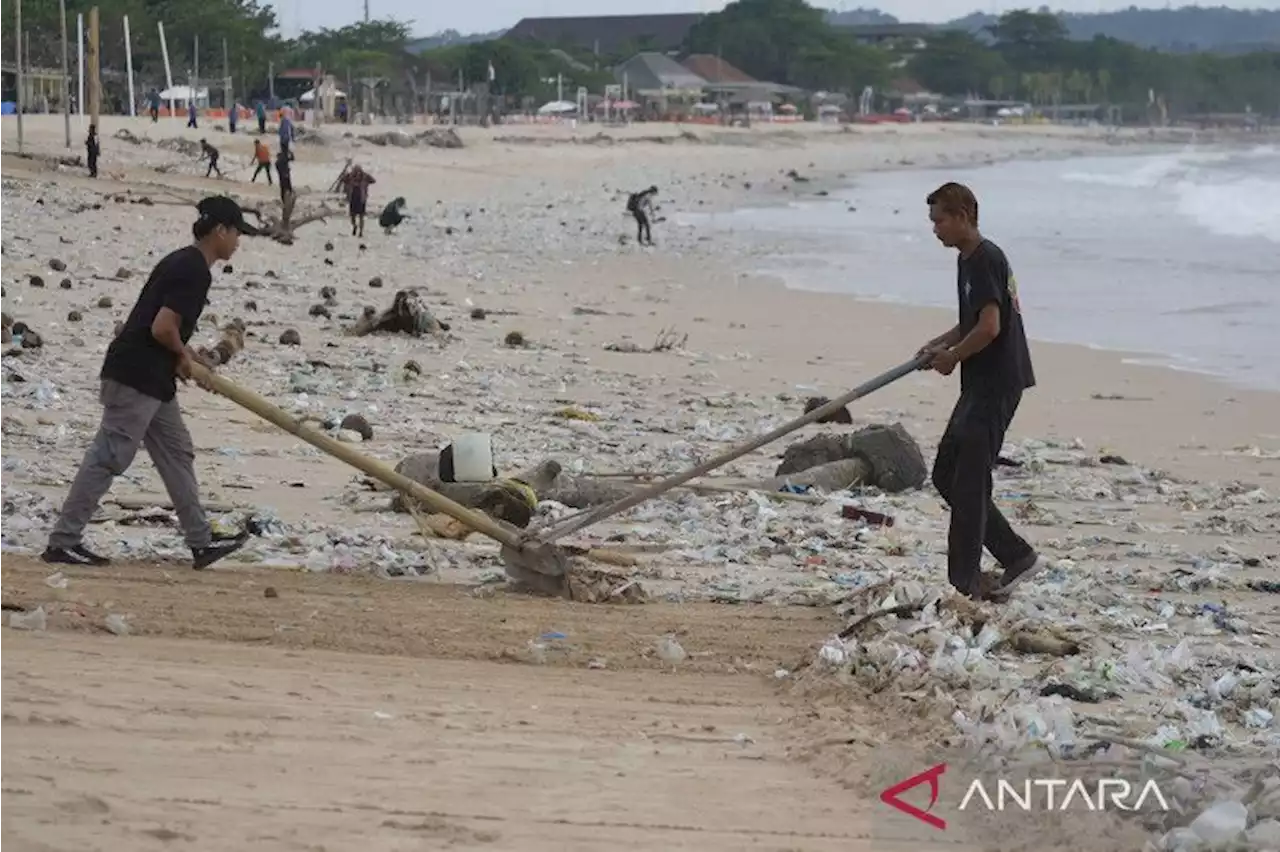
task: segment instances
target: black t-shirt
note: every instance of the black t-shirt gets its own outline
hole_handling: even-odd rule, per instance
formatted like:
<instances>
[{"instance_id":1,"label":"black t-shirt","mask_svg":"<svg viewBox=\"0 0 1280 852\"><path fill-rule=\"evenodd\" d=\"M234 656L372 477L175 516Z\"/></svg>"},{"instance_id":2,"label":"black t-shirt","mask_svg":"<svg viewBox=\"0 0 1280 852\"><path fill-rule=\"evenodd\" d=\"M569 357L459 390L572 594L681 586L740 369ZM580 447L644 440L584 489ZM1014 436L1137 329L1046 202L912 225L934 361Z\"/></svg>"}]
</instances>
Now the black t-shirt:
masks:
<instances>
[{"instance_id":1,"label":"black t-shirt","mask_svg":"<svg viewBox=\"0 0 1280 852\"><path fill-rule=\"evenodd\" d=\"M984 240L971 255L958 259L958 275L959 325L965 335L974 327L983 308L992 303L999 304L1001 325L999 334L985 349L961 363L961 390L997 393L1016 393L1035 386L1035 379L1018 300L1016 281L1005 253L992 240Z\"/></svg>"},{"instance_id":2,"label":"black t-shirt","mask_svg":"<svg viewBox=\"0 0 1280 852\"><path fill-rule=\"evenodd\" d=\"M161 308L168 307L180 316L180 337L184 344L190 340L206 303L212 277L208 263L199 248L193 245L171 252L157 264L143 288L120 333L109 345L100 378L114 380L166 403L176 395L176 370L178 358L153 337L151 327Z\"/></svg>"}]
</instances>

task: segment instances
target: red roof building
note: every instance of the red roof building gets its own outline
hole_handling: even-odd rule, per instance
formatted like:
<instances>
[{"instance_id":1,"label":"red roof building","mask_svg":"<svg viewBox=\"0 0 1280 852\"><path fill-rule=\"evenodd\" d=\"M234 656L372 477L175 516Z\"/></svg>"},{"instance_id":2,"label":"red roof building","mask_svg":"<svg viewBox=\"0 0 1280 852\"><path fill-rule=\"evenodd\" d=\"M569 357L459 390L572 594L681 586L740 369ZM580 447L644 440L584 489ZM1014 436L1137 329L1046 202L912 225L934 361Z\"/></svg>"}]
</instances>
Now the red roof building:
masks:
<instances>
[{"instance_id":1,"label":"red roof building","mask_svg":"<svg viewBox=\"0 0 1280 852\"><path fill-rule=\"evenodd\" d=\"M719 84L740 84L757 82L754 78L717 56L708 54L693 54L683 60L681 64L686 68L710 83Z\"/></svg>"}]
</instances>

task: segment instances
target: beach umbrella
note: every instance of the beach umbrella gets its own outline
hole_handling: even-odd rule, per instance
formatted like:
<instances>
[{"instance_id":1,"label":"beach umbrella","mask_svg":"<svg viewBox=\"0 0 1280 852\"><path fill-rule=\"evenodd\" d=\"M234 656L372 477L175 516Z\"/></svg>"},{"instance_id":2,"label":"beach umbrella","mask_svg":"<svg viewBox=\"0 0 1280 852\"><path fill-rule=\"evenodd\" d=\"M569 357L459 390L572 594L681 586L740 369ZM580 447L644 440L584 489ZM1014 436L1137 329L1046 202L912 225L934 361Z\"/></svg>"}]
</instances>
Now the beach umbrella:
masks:
<instances>
[{"instance_id":1,"label":"beach umbrella","mask_svg":"<svg viewBox=\"0 0 1280 852\"><path fill-rule=\"evenodd\" d=\"M538 114L543 115L548 115L569 113L578 111L576 103L565 101L553 101L545 104L537 110Z\"/></svg>"}]
</instances>

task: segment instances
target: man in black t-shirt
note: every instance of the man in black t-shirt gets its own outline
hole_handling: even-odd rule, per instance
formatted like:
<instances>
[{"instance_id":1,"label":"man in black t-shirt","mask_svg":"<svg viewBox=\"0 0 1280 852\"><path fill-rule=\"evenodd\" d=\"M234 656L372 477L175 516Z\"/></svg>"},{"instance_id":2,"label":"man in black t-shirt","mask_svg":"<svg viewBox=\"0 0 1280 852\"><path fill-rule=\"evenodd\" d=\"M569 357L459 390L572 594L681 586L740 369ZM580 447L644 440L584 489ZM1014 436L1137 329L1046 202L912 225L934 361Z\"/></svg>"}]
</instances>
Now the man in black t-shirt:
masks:
<instances>
[{"instance_id":1,"label":"man in black t-shirt","mask_svg":"<svg viewBox=\"0 0 1280 852\"><path fill-rule=\"evenodd\" d=\"M287 152L282 151L277 154L276 161L277 176L279 183L282 205L287 205L294 190L291 177L291 163Z\"/></svg>"},{"instance_id":2,"label":"man in black t-shirt","mask_svg":"<svg viewBox=\"0 0 1280 852\"><path fill-rule=\"evenodd\" d=\"M200 143L202 154L202 159L208 161L208 167L206 173L206 179L215 173L221 178L223 175L220 170L218 163L220 156L218 149L208 143L206 139L201 139Z\"/></svg>"},{"instance_id":3,"label":"man in black t-shirt","mask_svg":"<svg viewBox=\"0 0 1280 852\"><path fill-rule=\"evenodd\" d=\"M993 501L992 471L1023 392L1036 384L1023 324L1016 282L1004 251L978 231L978 202L969 187L948 182L926 197L935 235L944 246L958 250L957 292L959 311L956 326L922 346L920 354L931 354L930 368L947 377L960 365L961 394L938 447L932 480L951 510L948 544L948 577L953 586L970 597L1001 599L1036 572L1040 562L1032 546L1014 532ZM997 589L984 589L980 567L984 545L1004 568Z\"/></svg>"},{"instance_id":4,"label":"man in black t-shirt","mask_svg":"<svg viewBox=\"0 0 1280 852\"><path fill-rule=\"evenodd\" d=\"M207 301L213 263L230 259L237 249L240 235L258 233L245 222L241 208L229 197L217 196L204 199L198 206L199 218L193 227L195 242L166 256L154 268L119 334L109 345L102 369L100 397L104 410L100 428L77 473L42 557L49 563L102 566L110 562L82 544L83 531L114 480L130 466L140 446L146 447L170 497L197 569L205 568L244 545L246 534L228 537L214 535L201 504L194 467L194 447L176 399L177 379L188 380L195 356L188 344Z\"/></svg>"}]
</instances>

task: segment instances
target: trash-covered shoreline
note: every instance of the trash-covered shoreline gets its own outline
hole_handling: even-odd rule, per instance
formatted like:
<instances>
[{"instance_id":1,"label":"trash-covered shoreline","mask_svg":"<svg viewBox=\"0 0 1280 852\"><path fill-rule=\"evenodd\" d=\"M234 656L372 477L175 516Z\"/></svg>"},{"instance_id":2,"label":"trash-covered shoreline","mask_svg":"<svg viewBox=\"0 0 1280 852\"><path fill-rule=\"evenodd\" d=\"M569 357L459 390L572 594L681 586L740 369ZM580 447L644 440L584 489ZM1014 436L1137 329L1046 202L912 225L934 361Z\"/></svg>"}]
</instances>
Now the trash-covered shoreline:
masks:
<instances>
[{"instance_id":1,"label":"trash-covered shoreline","mask_svg":"<svg viewBox=\"0 0 1280 852\"><path fill-rule=\"evenodd\" d=\"M1280 625L1280 493L1262 474L1274 469L1275 449L1215 446L1195 451L1256 461L1259 478L1205 478L1147 468L1139 445L1117 451L1083 441L1040 439L1017 422L996 474L997 499L1039 548L1050 567L1003 606L959 607L945 587L945 509L930 487L890 495L872 487L829 496L800 489L789 499L742 487L770 479L789 440L730 465L710 481L728 491L680 490L583 534L582 544L614 547L635 562L615 568L659 600L833 607L847 619L848 637L814 637L814 657L778 674L780 682L843 684L860 700L928 704L930 732L978 753L1040 756L1065 763L1119 760L1179 778L1177 818L1151 828L1158 849L1279 848L1280 780L1261 781L1280 756L1277 630ZM630 257L614 197L526 197L525 183L494 200L433 205L415 198L429 218L391 239L345 237L342 222L309 224L295 247L249 242L216 280L198 341L209 347L237 320L244 340L219 371L388 464L443 446L464 430L490 432L503 475L553 459L566 471L636 482L680 470L798 415L812 391L809 364L775 369L754 349L756 329L725 328L714 303L697 313L668 310L734 243L658 228L661 249L687 267L688 280L665 277L675 264ZM155 259L187 238L186 209L138 201L162 196L154 189L117 197L55 182L6 182L4 304L12 321L3 359L3 552L36 553L98 420L95 389L102 350ZM220 399L186 388L182 401L196 439L199 473L219 524L249 524L255 535L236 560L266 569L375 573L394 580L462 583L491 595L506 581L496 544L425 536L412 516L390 511L390 496L339 463ZM89 536L116 558L145 562L186 557L155 470L142 458L117 484ZM810 427L795 439L900 421L930 459L940 427L900 395L854 407L850 423ZM412 290L431 316L400 331L350 332ZM1213 810L1213 828L1186 829L1218 797L1248 806ZM577 510L542 500L534 528ZM601 283L630 268L636 280L606 291ZM866 361L897 350L869 344Z\"/></svg>"}]
</instances>

